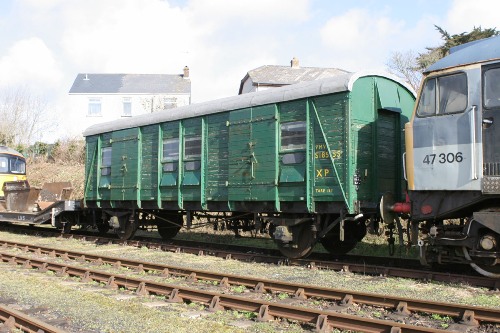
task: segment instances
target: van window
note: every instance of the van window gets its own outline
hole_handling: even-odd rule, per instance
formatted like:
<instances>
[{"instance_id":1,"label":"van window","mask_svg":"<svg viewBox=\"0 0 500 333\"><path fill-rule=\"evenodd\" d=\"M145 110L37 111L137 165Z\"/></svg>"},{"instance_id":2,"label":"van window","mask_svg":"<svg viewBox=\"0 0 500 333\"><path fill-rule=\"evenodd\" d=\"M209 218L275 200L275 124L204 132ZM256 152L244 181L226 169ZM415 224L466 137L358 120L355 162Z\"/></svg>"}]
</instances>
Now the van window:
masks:
<instances>
[{"instance_id":1,"label":"van window","mask_svg":"<svg viewBox=\"0 0 500 333\"><path fill-rule=\"evenodd\" d=\"M111 147L104 147L106 148L102 148L101 155L101 175L103 176L107 176L111 175L112 149Z\"/></svg>"},{"instance_id":2,"label":"van window","mask_svg":"<svg viewBox=\"0 0 500 333\"><path fill-rule=\"evenodd\" d=\"M179 138L171 138L169 139L164 139L163 142L163 161L177 161L179 158Z\"/></svg>"},{"instance_id":3,"label":"van window","mask_svg":"<svg viewBox=\"0 0 500 333\"><path fill-rule=\"evenodd\" d=\"M295 122L289 122L281 124L281 151L286 151L306 148L306 121L297 121Z\"/></svg>"},{"instance_id":4,"label":"van window","mask_svg":"<svg viewBox=\"0 0 500 333\"><path fill-rule=\"evenodd\" d=\"M185 148L184 152L185 156L185 159L195 159L200 158L201 154L201 136L194 136L192 137L186 137L185 140Z\"/></svg>"}]
</instances>

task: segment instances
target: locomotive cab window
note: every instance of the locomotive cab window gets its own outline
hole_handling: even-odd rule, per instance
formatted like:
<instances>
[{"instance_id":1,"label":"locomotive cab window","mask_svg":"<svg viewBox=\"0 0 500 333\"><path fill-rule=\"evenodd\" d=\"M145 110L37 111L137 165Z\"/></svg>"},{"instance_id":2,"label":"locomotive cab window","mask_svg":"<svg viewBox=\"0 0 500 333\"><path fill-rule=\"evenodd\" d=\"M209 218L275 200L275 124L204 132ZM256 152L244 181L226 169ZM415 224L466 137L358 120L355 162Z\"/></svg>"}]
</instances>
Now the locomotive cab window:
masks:
<instances>
[{"instance_id":1,"label":"locomotive cab window","mask_svg":"<svg viewBox=\"0 0 500 333\"><path fill-rule=\"evenodd\" d=\"M8 158L6 157L0 156L0 172L3 173L7 173L8 171Z\"/></svg>"},{"instance_id":2,"label":"locomotive cab window","mask_svg":"<svg viewBox=\"0 0 500 333\"><path fill-rule=\"evenodd\" d=\"M101 155L101 175L104 176L109 176L111 173L111 164L112 148L110 147L104 147L106 148L102 148Z\"/></svg>"},{"instance_id":3,"label":"locomotive cab window","mask_svg":"<svg viewBox=\"0 0 500 333\"><path fill-rule=\"evenodd\" d=\"M15 156L0 156L0 172L2 173L19 174L25 174L26 172L26 164L25 160L19 157Z\"/></svg>"},{"instance_id":4,"label":"locomotive cab window","mask_svg":"<svg viewBox=\"0 0 500 333\"><path fill-rule=\"evenodd\" d=\"M294 122L281 123L281 151L283 152L288 151L306 149L306 121L296 121Z\"/></svg>"},{"instance_id":5,"label":"locomotive cab window","mask_svg":"<svg viewBox=\"0 0 500 333\"><path fill-rule=\"evenodd\" d=\"M484 84L483 91L483 96L484 106L487 108L500 108L500 68L492 68L484 72L483 83Z\"/></svg>"},{"instance_id":6,"label":"locomotive cab window","mask_svg":"<svg viewBox=\"0 0 500 333\"><path fill-rule=\"evenodd\" d=\"M468 93L467 86L467 77L465 72L441 77L428 79L424 84L418 104L417 114L422 117L447 114L456 113L465 111L467 104L467 97Z\"/></svg>"},{"instance_id":7,"label":"locomotive cab window","mask_svg":"<svg viewBox=\"0 0 500 333\"><path fill-rule=\"evenodd\" d=\"M10 172L14 174L25 174L26 170L26 165L24 160L17 157L14 157L10 159Z\"/></svg>"}]
</instances>

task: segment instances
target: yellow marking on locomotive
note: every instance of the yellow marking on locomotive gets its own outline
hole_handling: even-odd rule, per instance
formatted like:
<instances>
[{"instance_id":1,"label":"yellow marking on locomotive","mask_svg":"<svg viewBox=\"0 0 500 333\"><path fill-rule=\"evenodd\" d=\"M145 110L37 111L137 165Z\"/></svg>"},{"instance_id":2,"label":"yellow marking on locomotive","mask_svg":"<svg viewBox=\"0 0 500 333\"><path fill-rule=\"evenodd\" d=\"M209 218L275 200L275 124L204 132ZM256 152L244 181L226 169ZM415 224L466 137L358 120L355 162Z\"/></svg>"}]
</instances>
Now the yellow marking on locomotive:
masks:
<instances>
[{"instance_id":1,"label":"yellow marking on locomotive","mask_svg":"<svg viewBox=\"0 0 500 333\"><path fill-rule=\"evenodd\" d=\"M17 181L22 181L27 179L26 175L18 174L20 175L8 174L0 174L0 197L2 197L4 196L3 187L4 182Z\"/></svg>"},{"instance_id":2,"label":"yellow marking on locomotive","mask_svg":"<svg viewBox=\"0 0 500 333\"><path fill-rule=\"evenodd\" d=\"M413 136L413 122L405 123L405 148L406 154L404 163L405 163L406 176L409 190L415 190L414 181L414 159Z\"/></svg>"}]
</instances>

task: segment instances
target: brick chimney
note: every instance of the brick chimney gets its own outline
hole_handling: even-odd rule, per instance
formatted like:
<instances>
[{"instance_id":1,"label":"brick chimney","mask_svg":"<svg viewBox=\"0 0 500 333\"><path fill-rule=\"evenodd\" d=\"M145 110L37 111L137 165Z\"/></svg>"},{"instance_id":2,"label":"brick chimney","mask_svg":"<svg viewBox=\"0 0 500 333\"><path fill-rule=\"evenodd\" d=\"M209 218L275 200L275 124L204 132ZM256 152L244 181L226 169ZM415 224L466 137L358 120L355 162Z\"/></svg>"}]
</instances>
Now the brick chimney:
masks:
<instances>
[{"instance_id":1,"label":"brick chimney","mask_svg":"<svg viewBox=\"0 0 500 333\"><path fill-rule=\"evenodd\" d=\"M189 79L189 67L187 66L186 65L183 69L183 78L185 79Z\"/></svg>"},{"instance_id":2,"label":"brick chimney","mask_svg":"<svg viewBox=\"0 0 500 333\"><path fill-rule=\"evenodd\" d=\"M293 57L293 59L291 61L291 68L300 68L299 64L299 60L295 57Z\"/></svg>"}]
</instances>

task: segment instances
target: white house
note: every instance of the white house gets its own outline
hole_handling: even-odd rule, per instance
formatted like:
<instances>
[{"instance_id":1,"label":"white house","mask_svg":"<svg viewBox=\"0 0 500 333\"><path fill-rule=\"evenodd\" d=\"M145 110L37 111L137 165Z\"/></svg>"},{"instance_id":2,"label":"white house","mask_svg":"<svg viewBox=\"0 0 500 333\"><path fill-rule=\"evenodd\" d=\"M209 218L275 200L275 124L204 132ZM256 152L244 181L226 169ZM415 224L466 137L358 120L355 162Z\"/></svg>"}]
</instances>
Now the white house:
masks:
<instances>
[{"instance_id":1,"label":"white house","mask_svg":"<svg viewBox=\"0 0 500 333\"><path fill-rule=\"evenodd\" d=\"M69 92L69 100L71 111L71 120L80 133L88 127L95 124L157 111L191 104L191 81L189 77L189 68L185 66L182 74L94 74L82 73L78 74Z\"/></svg>"},{"instance_id":2,"label":"white house","mask_svg":"<svg viewBox=\"0 0 500 333\"><path fill-rule=\"evenodd\" d=\"M275 87L279 87L305 81L312 81L327 78L341 74L349 73L347 71L335 68L301 67L299 65L299 60L294 57L291 61L291 66L265 65L249 71L241 81L239 90L239 94L249 93L250 92L259 91Z\"/></svg>"}]
</instances>

